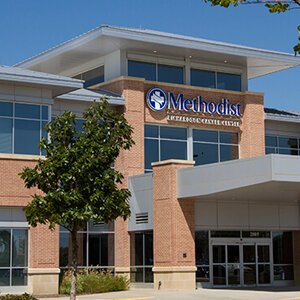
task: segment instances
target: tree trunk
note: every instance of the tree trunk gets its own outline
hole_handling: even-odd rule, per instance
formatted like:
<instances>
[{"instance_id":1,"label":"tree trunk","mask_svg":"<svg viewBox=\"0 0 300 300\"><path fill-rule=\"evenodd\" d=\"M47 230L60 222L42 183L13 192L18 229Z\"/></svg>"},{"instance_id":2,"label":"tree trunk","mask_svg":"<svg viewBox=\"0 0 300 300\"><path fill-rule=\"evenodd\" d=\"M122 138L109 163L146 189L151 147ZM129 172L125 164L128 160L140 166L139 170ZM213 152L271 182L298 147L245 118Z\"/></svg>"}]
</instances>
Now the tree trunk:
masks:
<instances>
[{"instance_id":1,"label":"tree trunk","mask_svg":"<svg viewBox=\"0 0 300 300\"><path fill-rule=\"evenodd\" d=\"M72 272L71 281L70 300L75 300L76 298L76 290L77 272L77 255L78 251L77 236L77 230L73 230L71 233L72 245L72 269L71 267Z\"/></svg>"}]
</instances>

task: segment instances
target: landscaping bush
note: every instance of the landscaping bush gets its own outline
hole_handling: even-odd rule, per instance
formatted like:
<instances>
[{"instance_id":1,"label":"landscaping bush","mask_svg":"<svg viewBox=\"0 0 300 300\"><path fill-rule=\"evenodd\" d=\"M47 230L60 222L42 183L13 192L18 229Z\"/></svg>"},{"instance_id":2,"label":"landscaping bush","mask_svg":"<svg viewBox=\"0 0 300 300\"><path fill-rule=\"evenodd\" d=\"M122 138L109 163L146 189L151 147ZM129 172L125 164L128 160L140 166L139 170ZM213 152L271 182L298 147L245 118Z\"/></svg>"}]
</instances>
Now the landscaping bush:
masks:
<instances>
[{"instance_id":1,"label":"landscaping bush","mask_svg":"<svg viewBox=\"0 0 300 300\"><path fill-rule=\"evenodd\" d=\"M95 269L87 269L89 270L78 271L77 279L76 292L77 294L88 293L100 293L114 291L121 291L128 290L130 282L125 276L114 276L111 272L99 271ZM60 294L70 294L71 276L71 271L66 271L63 276L62 281L60 287Z\"/></svg>"},{"instance_id":2,"label":"landscaping bush","mask_svg":"<svg viewBox=\"0 0 300 300\"><path fill-rule=\"evenodd\" d=\"M25 293L21 295L13 295L9 294L1 296L0 295L0 300L35 300L35 298L30 295L26 293Z\"/></svg>"}]
</instances>

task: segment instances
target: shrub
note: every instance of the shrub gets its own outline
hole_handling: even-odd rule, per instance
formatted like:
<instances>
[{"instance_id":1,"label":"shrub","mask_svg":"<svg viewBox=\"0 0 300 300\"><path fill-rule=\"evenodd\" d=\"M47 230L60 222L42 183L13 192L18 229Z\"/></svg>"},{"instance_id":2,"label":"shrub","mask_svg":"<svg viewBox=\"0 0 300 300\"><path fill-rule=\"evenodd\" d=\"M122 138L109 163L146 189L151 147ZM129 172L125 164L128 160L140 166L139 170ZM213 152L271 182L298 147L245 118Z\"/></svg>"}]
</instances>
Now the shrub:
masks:
<instances>
[{"instance_id":1,"label":"shrub","mask_svg":"<svg viewBox=\"0 0 300 300\"><path fill-rule=\"evenodd\" d=\"M26 293L25 293L21 295L13 295L9 294L1 296L0 295L0 300L35 300L35 298L30 295Z\"/></svg>"},{"instance_id":2,"label":"shrub","mask_svg":"<svg viewBox=\"0 0 300 300\"><path fill-rule=\"evenodd\" d=\"M119 291L128 290L129 286L129 280L124 276L114 276L111 272L99 271L95 269L86 269L88 270L78 271L77 278L76 293L80 294L83 293L100 293L114 291ZM71 276L71 271L66 271L63 276L63 278L60 287L60 294L70 294Z\"/></svg>"}]
</instances>

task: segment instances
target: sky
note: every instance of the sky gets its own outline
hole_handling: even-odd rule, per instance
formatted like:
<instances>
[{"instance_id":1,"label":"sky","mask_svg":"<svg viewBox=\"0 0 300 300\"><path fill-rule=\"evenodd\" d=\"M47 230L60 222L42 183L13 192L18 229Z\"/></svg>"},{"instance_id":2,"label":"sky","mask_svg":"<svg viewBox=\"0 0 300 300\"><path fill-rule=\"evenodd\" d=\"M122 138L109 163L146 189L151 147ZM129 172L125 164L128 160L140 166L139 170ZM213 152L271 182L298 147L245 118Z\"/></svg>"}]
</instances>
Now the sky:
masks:
<instances>
[{"instance_id":1,"label":"sky","mask_svg":"<svg viewBox=\"0 0 300 300\"><path fill-rule=\"evenodd\" d=\"M103 24L128 27L150 29L202 38L289 53L293 54L293 46L298 43L298 36L297 27L300 23L300 10L295 10L281 14L270 14L267 8L261 5L245 5L229 8L213 7L201 0L38 0L0 0L0 65L13 65L25 59L35 55ZM290 69L254 79L249 81L249 91L265 92L265 107L300 111L300 67Z\"/></svg>"}]
</instances>

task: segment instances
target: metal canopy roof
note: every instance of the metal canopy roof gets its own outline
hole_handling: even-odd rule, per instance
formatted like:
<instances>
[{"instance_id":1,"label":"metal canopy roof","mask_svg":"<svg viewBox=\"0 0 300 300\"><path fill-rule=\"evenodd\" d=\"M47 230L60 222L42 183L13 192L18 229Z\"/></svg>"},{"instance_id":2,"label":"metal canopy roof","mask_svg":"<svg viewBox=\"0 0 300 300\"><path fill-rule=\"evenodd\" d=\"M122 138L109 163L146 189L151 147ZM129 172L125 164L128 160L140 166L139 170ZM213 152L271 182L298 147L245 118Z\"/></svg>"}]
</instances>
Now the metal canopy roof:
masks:
<instances>
[{"instance_id":1,"label":"metal canopy roof","mask_svg":"<svg viewBox=\"0 0 300 300\"><path fill-rule=\"evenodd\" d=\"M23 69L21 68L5 66L0 66L0 81L11 82L16 83L33 86L31 85L47 86L51 88L54 96L73 91L82 87L84 81L67 77L50 74L28 70Z\"/></svg>"},{"instance_id":2,"label":"metal canopy roof","mask_svg":"<svg viewBox=\"0 0 300 300\"><path fill-rule=\"evenodd\" d=\"M190 56L196 61L200 61L213 64L224 65L224 61L227 60L227 66L247 67L248 71L248 79L254 78L278 71L290 68L300 64L300 57L289 54L226 43L214 41L198 38L143 29L136 29L108 26L101 26L26 60L15 65L24 68L56 74L60 74L64 71L88 62L119 49L142 52L146 54L153 55L153 50L157 51L157 55L164 55L184 58Z\"/></svg>"},{"instance_id":3,"label":"metal canopy roof","mask_svg":"<svg viewBox=\"0 0 300 300\"><path fill-rule=\"evenodd\" d=\"M196 200L255 201L255 202L266 201L300 202L300 157L286 155L270 154L264 156L213 164L182 169L177 170L177 186L178 198L192 198Z\"/></svg>"}]
</instances>

